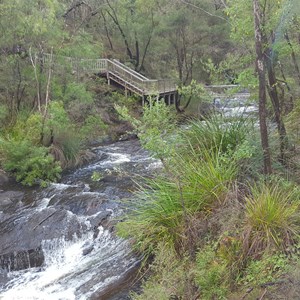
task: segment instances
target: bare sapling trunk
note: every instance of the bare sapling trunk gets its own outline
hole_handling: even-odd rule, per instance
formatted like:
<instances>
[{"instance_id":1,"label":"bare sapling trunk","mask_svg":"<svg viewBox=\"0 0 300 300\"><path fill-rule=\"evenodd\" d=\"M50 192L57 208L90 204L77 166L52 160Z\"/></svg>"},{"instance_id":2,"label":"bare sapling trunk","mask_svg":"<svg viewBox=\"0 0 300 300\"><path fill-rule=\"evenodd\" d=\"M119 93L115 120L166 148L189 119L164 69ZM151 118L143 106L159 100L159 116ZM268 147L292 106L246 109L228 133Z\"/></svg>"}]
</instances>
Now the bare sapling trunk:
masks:
<instances>
[{"instance_id":1,"label":"bare sapling trunk","mask_svg":"<svg viewBox=\"0 0 300 300\"><path fill-rule=\"evenodd\" d=\"M34 74L36 82L37 94L37 103L38 111L41 112L41 103L40 90L40 86L39 79L37 73L37 60L36 53L33 58L32 52L30 47L29 52L29 54L30 60L34 70Z\"/></svg>"},{"instance_id":2,"label":"bare sapling trunk","mask_svg":"<svg viewBox=\"0 0 300 300\"><path fill-rule=\"evenodd\" d=\"M272 174L271 159L269 145L268 136L267 121L266 98L266 82L265 73L266 75L265 66L265 61L263 51L262 39L261 20L261 14L258 0L253 0L254 21L255 35L256 61L256 68L258 76L259 82L259 118L260 130L261 142L263 153L264 170L264 174Z\"/></svg>"}]
</instances>

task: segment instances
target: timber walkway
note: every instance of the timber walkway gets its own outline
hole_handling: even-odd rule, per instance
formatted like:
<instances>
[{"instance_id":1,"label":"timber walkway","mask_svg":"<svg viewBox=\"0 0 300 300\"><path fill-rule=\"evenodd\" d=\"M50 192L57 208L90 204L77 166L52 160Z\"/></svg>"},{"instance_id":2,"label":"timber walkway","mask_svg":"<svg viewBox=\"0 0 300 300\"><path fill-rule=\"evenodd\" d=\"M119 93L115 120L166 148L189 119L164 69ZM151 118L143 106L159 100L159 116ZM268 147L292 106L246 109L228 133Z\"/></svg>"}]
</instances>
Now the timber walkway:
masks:
<instances>
[{"instance_id":1,"label":"timber walkway","mask_svg":"<svg viewBox=\"0 0 300 300\"><path fill-rule=\"evenodd\" d=\"M50 54L43 54L42 59L44 64L50 64L53 66L62 66L62 64L69 65L72 71L78 74L85 73L96 73L106 77L109 85L114 83L123 87L127 96L128 91L130 93L136 94L142 97L143 101L149 96L154 96L160 98L164 98L168 104L174 103L177 96L177 88L174 80L166 79L155 80L147 78L129 67L114 59L82 59L69 57Z\"/></svg>"}]
</instances>

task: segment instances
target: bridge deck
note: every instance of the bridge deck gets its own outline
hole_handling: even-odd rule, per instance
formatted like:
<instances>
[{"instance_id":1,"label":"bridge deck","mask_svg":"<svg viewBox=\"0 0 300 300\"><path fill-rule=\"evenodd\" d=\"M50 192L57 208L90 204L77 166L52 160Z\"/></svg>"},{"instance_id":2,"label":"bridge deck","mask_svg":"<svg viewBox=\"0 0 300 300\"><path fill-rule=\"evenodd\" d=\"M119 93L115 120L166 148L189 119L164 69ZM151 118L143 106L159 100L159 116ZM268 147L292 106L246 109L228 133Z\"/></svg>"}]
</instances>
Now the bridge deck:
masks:
<instances>
[{"instance_id":1,"label":"bridge deck","mask_svg":"<svg viewBox=\"0 0 300 300\"><path fill-rule=\"evenodd\" d=\"M44 54L43 59L44 63L51 63L54 65L60 64L63 62L67 62L70 66L72 70L78 73L98 73L106 75L109 85L111 81L115 82L124 87L124 89L130 91L143 97L143 96L156 95L163 96L177 93L177 89L175 81L168 79L156 80L150 79L135 71L127 66L116 60L104 59L82 59Z\"/></svg>"}]
</instances>

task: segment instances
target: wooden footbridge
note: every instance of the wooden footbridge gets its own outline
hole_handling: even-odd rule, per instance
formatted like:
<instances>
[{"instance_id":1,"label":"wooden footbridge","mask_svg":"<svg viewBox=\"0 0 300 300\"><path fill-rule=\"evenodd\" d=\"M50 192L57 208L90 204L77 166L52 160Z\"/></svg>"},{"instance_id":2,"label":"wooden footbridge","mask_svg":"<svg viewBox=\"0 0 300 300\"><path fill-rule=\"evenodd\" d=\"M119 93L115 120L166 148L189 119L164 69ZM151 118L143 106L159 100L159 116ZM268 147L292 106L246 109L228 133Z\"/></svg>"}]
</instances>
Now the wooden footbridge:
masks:
<instances>
[{"instance_id":1,"label":"wooden footbridge","mask_svg":"<svg viewBox=\"0 0 300 300\"><path fill-rule=\"evenodd\" d=\"M153 80L144 76L118 61L114 59L83 59L61 56L50 54L43 54L42 59L44 64L55 66L61 66L63 63L70 66L71 70L77 74L94 73L99 74L107 78L107 84L116 84L124 88L126 97L129 93L141 96L144 104L145 99L150 96L154 96L158 98L164 98L167 104L171 104L175 102L176 97L178 97L177 88L174 80L166 79Z\"/></svg>"}]
</instances>

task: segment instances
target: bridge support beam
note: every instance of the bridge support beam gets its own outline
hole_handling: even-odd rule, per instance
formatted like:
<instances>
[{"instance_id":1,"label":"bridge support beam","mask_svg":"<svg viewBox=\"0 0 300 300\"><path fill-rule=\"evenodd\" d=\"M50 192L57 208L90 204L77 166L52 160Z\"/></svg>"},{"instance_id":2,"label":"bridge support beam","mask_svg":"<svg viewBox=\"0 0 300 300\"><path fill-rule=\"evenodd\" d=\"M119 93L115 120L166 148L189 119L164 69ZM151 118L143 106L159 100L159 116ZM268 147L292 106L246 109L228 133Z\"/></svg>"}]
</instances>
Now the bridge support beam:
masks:
<instances>
[{"instance_id":1,"label":"bridge support beam","mask_svg":"<svg viewBox=\"0 0 300 300\"><path fill-rule=\"evenodd\" d=\"M167 101L169 106L171 103L171 94L168 94L167 97Z\"/></svg>"}]
</instances>

